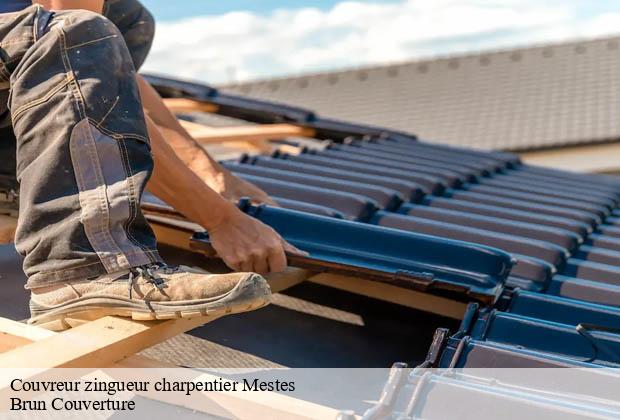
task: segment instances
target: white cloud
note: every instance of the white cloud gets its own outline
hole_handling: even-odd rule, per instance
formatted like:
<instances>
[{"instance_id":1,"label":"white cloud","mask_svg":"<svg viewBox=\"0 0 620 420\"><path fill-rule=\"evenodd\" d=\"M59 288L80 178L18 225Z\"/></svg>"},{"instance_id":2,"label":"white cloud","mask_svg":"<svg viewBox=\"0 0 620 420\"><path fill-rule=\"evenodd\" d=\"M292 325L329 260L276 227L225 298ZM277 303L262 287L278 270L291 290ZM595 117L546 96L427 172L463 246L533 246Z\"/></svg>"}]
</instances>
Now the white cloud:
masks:
<instances>
[{"instance_id":1,"label":"white cloud","mask_svg":"<svg viewBox=\"0 0 620 420\"><path fill-rule=\"evenodd\" d=\"M620 29L620 13L605 13L595 17L584 24L583 33L587 36L599 36L611 33L618 32Z\"/></svg>"},{"instance_id":2,"label":"white cloud","mask_svg":"<svg viewBox=\"0 0 620 420\"><path fill-rule=\"evenodd\" d=\"M310 8L276 11L268 15L260 15L247 12L237 12L216 16L205 16L159 24L153 49L144 70L218 83L405 60L416 57L550 41L582 36L596 36L615 32L620 29L620 14L611 12L582 17L583 5L591 0L549 0L544 2L531 0L403 0L395 3L379 4L344 1L326 11Z\"/></svg>"}]
</instances>

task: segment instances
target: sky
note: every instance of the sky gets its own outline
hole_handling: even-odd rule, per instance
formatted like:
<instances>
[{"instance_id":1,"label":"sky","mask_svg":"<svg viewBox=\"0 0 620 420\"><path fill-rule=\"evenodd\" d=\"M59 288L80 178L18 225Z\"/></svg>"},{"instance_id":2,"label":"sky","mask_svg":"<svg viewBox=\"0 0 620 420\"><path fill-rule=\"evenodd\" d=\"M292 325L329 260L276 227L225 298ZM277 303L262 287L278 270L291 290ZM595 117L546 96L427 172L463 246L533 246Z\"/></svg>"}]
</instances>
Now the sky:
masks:
<instances>
[{"instance_id":1,"label":"sky","mask_svg":"<svg viewBox=\"0 0 620 420\"><path fill-rule=\"evenodd\" d=\"M252 80L400 62L417 59L476 51L554 42L570 39L596 37L620 34L620 0L360 0L354 1L320 0L315 1L229 0L225 2L198 0L142 0L158 21L155 41L144 71L206 82L217 85Z\"/></svg>"}]
</instances>

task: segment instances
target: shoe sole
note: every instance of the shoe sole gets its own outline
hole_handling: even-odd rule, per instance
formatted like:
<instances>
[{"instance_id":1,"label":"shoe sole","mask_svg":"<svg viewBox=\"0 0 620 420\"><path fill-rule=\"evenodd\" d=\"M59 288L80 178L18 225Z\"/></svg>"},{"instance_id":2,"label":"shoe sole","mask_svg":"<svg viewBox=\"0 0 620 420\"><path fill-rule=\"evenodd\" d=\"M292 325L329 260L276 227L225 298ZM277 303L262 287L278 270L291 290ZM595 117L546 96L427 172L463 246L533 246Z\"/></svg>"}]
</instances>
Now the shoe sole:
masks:
<instances>
[{"instance_id":1,"label":"shoe sole","mask_svg":"<svg viewBox=\"0 0 620 420\"><path fill-rule=\"evenodd\" d=\"M177 302L148 302L123 298L101 297L93 297L74 300L50 309L31 308L33 316L28 320L28 324L40 326L57 331L70 328L73 323L67 319L85 320L90 321L107 316L114 316L129 317L138 321L167 320L183 318L188 319L209 316L220 316L256 310L269 304L271 294L269 285L264 278L258 275L252 274L239 282L233 289L223 296L216 299L200 300Z\"/></svg>"}]
</instances>

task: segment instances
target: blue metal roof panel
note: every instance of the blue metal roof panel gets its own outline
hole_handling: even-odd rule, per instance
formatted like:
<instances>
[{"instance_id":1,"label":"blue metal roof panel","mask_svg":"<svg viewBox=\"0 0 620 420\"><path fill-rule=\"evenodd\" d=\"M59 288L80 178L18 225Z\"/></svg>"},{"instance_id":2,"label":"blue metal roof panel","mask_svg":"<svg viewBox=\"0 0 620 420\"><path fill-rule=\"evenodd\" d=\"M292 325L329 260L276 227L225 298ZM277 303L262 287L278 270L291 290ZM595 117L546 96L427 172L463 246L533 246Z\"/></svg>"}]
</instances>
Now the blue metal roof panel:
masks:
<instances>
[{"instance_id":1,"label":"blue metal roof panel","mask_svg":"<svg viewBox=\"0 0 620 420\"><path fill-rule=\"evenodd\" d=\"M568 230L559 228L532 223L521 222L498 217L480 215L466 212L421 205L410 204L406 206L406 215L413 216L443 222L456 224L464 226L535 239L552 243L564 248L571 252L577 249L582 240L580 236Z\"/></svg>"},{"instance_id":2,"label":"blue metal roof panel","mask_svg":"<svg viewBox=\"0 0 620 420\"><path fill-rule=\"evenodd\" d=\"M299 174L318 175L334 179L365 183L395 190L403 195L407 201L418 202L429 192L424 187L417 183L396 178L391 177L363 174L317 165L307 164L280 159L276 159L267 157L256 157L245 161L245 163L250 163L256 166L272 168Z\"/></svg>"},{"instance_id":3,"label":"blue metal roof panel","mask_svg":"<svg viewBox=\"0 0 620 420\"><path fill-rule=\"evenodd\" d=\"M376 201L379 207L389 210L395 210L402 204L404 197L397 191L380 186L364 183L307 174L303 174L287 171L254 165L245 165L237 163L224 162L223 166L232 171L237 173L251 175L283 181L339 191L362 195L370 198Z\"/></svg>"},{"instance_id":4,"label":"blue metal roof panel","mask_svg":"<svg viewBox=\"0 0 620 420\"><path fill-rule=\"evenodd\" d=\"M531 292L520 290L515 290L510 296L508 306L505 311L533 318L544 319L570 325L576 326L581 323L586 323L595 324L608 327L618 327L620 324L620 308L616 308L605 305L593 303L551 295Z\"/></svg>"},{"instance_id":5,"label":"blue metal roof panel","mask_svg":"<svg viewBox=\"0 0 620 420\"><path fill-rule=\"evenodd\" d=\"M494 301L503 288L529 288L532 292L509 290L497 306L513 313L484 312L474 333L478 337L510 344L495 344L459 337L450 340L441 362L459 366L590 366L553 353L585 358L592 345L573 329L577 320L607 325L615 322L620 301L620 180L613 177L572 173L522 164L514 154L483 151L424 143L410 134L323 118L306 109L223 94L207 86L155 79L162 94L190 97L219 105L222 114L260 122L290 121L316 130L318 138L335 140L324 151L308 151L296 156L276 154L272 157L248 158L228 166L281 198L283 206L332 215L339 212L381 225L373 226L283 209L245 207L247 212L275 228L296 245L312 253L303 263L324 269L358 274L427 290L459 291L489 303ZM601 359L603 363L615 360L620 347L620 335L592 332L594 338L613 350ZM515 263L509 276L505 270L512 258L497 249L509 251ZM407 202L397 209L391 197L402 196ZM372 203L364 214L359 203ZM204 245L205 237L196 237L196 243Z\"/></svg>"},{"instance_id":6,"label":"blue metal roof panel","mask_svg":"<svg viewBox=\"0 0 620 420\"><path fill-rule=\"evenodd\" d=\"M371 270L378 279L390 279L412 273L412 281L410 285L430 291L443 289L460 290L468 296L489 302L496 299L510 270L512 259L508 254L489 247L375 226L342 220L312 215L285 209L262 206L257 207L249 206L244 211L280 232L287 241L300 248L310 252L311 258L321 264L341 264L340 270L348 271L344 267ZM195 242L208 241L207 236L195 236ZM416 281L416 273L422 278Z\"/></svg>"},{"instance_id":7,"label":"blue metal roof panel","mask_svg":"<svg viewBox=\"0 0 620 420\"><path fill-rule=\"evenodd\" d=\"M482 184L467 184L464 189L475 193L525 201L534 203L553 206L567 209L571 209L595 214L602 219L609 215L611 208L603 205L595 204L590 201L586 201L582 199L568 198L551 197L541 194L530 192L525 192L517 191L503 187L496 187Z\"/></svg>"},{"instance_id":8,"label":"blue metal roof panel","mask_svg":"<svg viewBox=\"0 0 620 420\"><path fill-rule=\"evenodd\" d=\"M594 247L587 245L583 245L572 255L576 259L585 260L593 262L616 266L616 267L620 266L620 251L611 250L604 248Z\"/></svg>"},{"instance_id":9,"label":"blue metal roof panel","mask_svg":"<svg viewBox=\"0 0 620 420\"><path fill-rule=\"evenodd\" d=\"M315 151L311 153L320 157L334 158L343 161L349 161L354 163L369 164L375 167L383 167L387 169L391 169L402 170L413 173L418 172L446 179L446 182L452 187L461 185L465 182L476 182L477 178L471 171L461 169L452 165L442 165L420 160L417 162L403 162L382 158L378 156L368 156L334 150L328 150L320 152Z\"/></svg>"},{"instance_id":10,"label":"blue metal roof panel","mask_svg":"<svg viewBox=\"0 0 620 420\"><path fill-rule=\"evenodd\" d=\"M354 173L371 174L381 176L386 176L413 182L417 183L428 189L431 193L440 194L445 190L447 186L455 186L460 184L461 182L457 176L448 174L441 177L429 174L424 171L414 171L399 169L392 169L365 164L343 161L339 159L328 158L319 156L307 155L290 156L286 156L287 159L292 161L330 167L350 171Z\"/></svg>"},{"instance_id":11,"label":"blue metal roof panel","mask_svg":"<svg viewBox=\"0 0 620 420\"><path fill-rule=\"evenodd\" d=\"M582 362L590 362L618 366L620 362L620 335L607 333L603 331L592 330L590 334L584 335L574 326L556 322L493 310L480 313L470 332L473 339L529 349L576 359Z\"/></svg>"},{"instance_id":12,"label":"blue metal roof panel","mask_svg":"<svg viewBox=\"0 0 620 420\"><path fill-rule=\"evenodd\" d=\"M304 201L332 208L342 213L348 218L363 221L367 221L378 207L378 203L370 198L362 195L302 184L283 181L275 179L233 172L235 174L259 187L269 194L292 200L300 201Z\"/></svg>"},{"instance_id":13,"label":"blue metal roof panel","mask_svg":"<svg viewBox=\"0 0 620 420\"><path fill-rule=\"evenodd\" d=\"M555 275L551 280L545 293L553 295L606 305L617 307L620 300L620 286L606 283L561 275Z\"/></svg>"},{"instance_id":14,"label":"blue metal roof panel","mask_svg":"<svg viewBox=\"0 0 620 420\"><path fill-rule=\"evenodd\" d=\"M271 196L271 198L284 207L290 209L328 217L332 217L342 219L346 218L343 214L332 208L315 204L299 201L287 199L275 196Z\"/></svg>"},{"instance_id":15,"label":"blue metal roof panel","mask_svg":"<svg viewBox=\"0 0 620 420\"><path fill-rule=\"evenodd\" d=\"M457 171L468 180L475 181L477 178L490 175L489 169L488 165L470 163L456 162L448 158L432 157L427 154L412 156L404 156L400 154L383 150L371 150L365 147L361 147L358 145L345 145L336 143L332 143L327 148L328 151L336 151L340 153L333 156L340 156L343 154L352 155L367 158L377 158L390 162L414 165L425 165L450 171Z\"/></svg>"},{"instance_id":16,"label":"blue metal roof panel","mask_svg":"<svg viewBox=\"0 0 620 420\"><path fill-rule=\"evenodd\" d=\"M564 217L559 217L522 210L509 209L503 207L438 197L427 196L422 202L431 207L457 210L468 213L500 218L507 220L511 220L528 223L565 229L578 235L583 238L587 237L588 231L592 229L588 224ZM398 212L407 212L411 208L406 205L402 205Z\"/></svg>"},{"instance_id":17,"label":"blue metal roof panel","mask_svg":"<svg viewBox=\"0 0 620 420\"><path fill-rule=\"evenodd\" d=\"M337 150L343 152L365 156L376 157L387 159L397 162L433 164L442 167L452 168L457 167L468 171L468 173L477 177L488 176L495 172L494 168L489 168L491 162L483 163L485 162L469 161L465 162L461 161L457 161L450 156L436 155L428 153L424 153L412 155L405 155L384 147L372 148L368 147L373 143L355 141L348 144L343 144L333 143L328 146L328 150Z\"/></svg>"},{"instance_id":18,"label":"blue metal roof panel","mask_svg":"<svg viewBox=\"0 0 620 420\"><path fill-rule=\"evenodd\" d=\"M453 190L449 193L451 198L459 200L491 205L516 210L527 211L571 219L584 223L593 228L601 222L601 218L597 215L586 211L570 209L537 203L520 199L514 199L498 197L490 194L479 193L457 190Z\"/></svg>"},{"instance_id":19,"label":"blue metal roof panel","mask_svg":"<svg viewBox=\"0 0 620 420\"><path fill-rule=\"evenodd\" d=\"M518 159L514 161L502 159L492 155L464 149L456 150L446 147L439 147L422 142L418 142L405 144L382 140L383 141L368 141L356 142L357 146L376 151L381 151L391 153L397 153L402 156L411 157L422 156L426 156L430 158L438 158L456 161L460 160L486 166L487 170L494 173L500 172L510 167L519 165Z\"/></svg>"},{"instance_id":20,"label":"blue metal roof panel","mask_svg":"<svg viewBox=\"0 0 620 420\"><path fill-rule=\"evenodd\" d=\"M570 258L567 262L565 269L562 272L562 274L578 278L596 281L609 284L620 285L620 266L609 265L596 262L582 260L574 258Z\"/></svg>"},{"instance_id":21,"label":"blue metal roof panel","mask_svg":"<svg viewBox=\"0 0 620 420\"><path fill-rule=\"evenodd\" d=\"M560 266L565 263L568 252L565 248L547 242L481 229L450 223L441 222L422 218L380 211L373 216L371 222L383 226L441 237L481 244L505 250L509 252L539 258L553 265Z\"/></svg>"},{"instance_id":22,"label":"blue metal roof panel","mask_svg":"<svg viewBox=\"0 0 620 420\"><path fill-rule=\"evenodd\" d=\"M444 368L452 367L457 368L562 368L579 367L592 368L596 365L553 354L545 354L535 350L531 350L475 340L470 337L450 338L437 367Z\"/></svg>"}]
</instances>

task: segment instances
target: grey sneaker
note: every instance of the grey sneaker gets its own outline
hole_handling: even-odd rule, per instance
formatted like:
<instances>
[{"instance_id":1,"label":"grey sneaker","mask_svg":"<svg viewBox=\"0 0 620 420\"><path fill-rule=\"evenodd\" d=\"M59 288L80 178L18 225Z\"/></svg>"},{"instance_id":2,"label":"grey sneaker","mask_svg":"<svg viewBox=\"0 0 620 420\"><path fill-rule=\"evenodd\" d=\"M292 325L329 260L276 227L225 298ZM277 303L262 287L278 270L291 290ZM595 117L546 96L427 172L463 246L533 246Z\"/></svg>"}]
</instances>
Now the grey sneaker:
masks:
<instances>
[{"instance_id":1,"label":"grey sneaker","mask_svg":"<svg viewBox=\"0 0 620 420\"><path fill-rule=\"evenodd\" d=\"M268 304L270 299L270 288L263 276L253 273L235 273L216 275L182 266L170 266L163 264L153 264L135 268L128 272L103 275L95 279L69 283L51 288L41 293L31 294L30 306L31 316L29 324L42 324L73 317L90 320L111 315L129 317L138 320L190 318L207 315L221 315L244 312L260 308Z\"/></svg>"}]
</instances>

